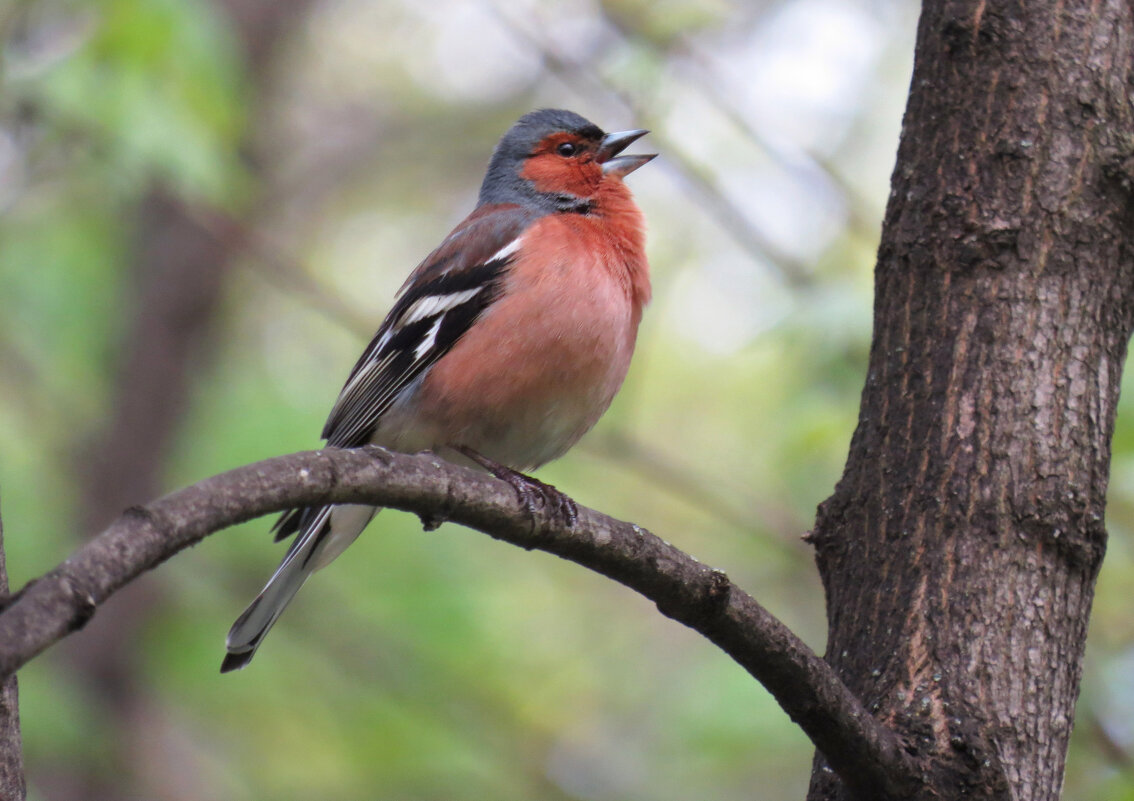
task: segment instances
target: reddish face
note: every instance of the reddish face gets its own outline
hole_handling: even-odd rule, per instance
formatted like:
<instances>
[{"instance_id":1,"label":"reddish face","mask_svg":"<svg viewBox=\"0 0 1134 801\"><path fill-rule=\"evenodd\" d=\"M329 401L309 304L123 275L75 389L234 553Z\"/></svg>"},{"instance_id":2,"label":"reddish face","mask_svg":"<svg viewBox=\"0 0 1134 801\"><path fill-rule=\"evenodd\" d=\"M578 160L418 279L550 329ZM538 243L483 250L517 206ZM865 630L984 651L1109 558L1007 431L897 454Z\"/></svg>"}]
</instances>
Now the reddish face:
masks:
<instances>
[{"instance_id":1,"label":"reddish face","mask_svg":"<svg viewBox=\"0 0 1134 801\"><path fill-rule=\"evenodd\" d=\"M556 132L545 137L537 144L520 173L521 177L531 182L536 190L542 193L568 194L583 198L589 197L597 191L604 177L602 166L595 157L601 143L570 132Z\"/></svg>"}]
</instances>

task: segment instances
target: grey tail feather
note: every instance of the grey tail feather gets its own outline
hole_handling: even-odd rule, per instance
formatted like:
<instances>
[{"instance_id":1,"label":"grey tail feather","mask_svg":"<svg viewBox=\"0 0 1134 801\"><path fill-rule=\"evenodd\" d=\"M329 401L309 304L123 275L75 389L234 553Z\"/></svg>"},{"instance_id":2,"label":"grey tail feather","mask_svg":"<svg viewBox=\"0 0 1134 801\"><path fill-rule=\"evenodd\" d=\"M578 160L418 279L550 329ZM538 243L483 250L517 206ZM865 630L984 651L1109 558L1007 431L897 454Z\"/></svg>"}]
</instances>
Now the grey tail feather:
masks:
<instances>
[{"instance_id":1,"label":"grey tail feather","mask_svg":"<svg viewBox=\"0 0 1134 801\"><path fill-rule=\"evenodd\" d=\"M311 527L301 533L279 567L261 592L238 618L229 631L226 643L227 653L222 663L221 673L241 669L250 662L263 639L309 576L314 572L310 557L329 529L330 507L326 507L322 514L316 517Z\"/></svg>"}]
</instances>

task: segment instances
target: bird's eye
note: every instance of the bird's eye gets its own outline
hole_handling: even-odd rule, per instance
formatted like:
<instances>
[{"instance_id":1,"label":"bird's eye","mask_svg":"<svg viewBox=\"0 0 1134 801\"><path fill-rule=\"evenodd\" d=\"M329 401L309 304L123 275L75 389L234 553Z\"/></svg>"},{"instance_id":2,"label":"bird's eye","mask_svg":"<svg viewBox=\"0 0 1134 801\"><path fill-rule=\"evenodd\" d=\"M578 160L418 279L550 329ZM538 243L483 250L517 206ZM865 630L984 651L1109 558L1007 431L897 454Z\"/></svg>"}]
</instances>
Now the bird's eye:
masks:
<instances>
[{"instance_id":1,"label":"bird's eye","mask_svg":"<svg viewBox=\"0 0 1134 801\"><path fill-rule=\"evenodd\" d=\"M575 155L579 149L575 144L568 142L563 142L557 146L556 150L558 154L565 157L569 157Z\"/></svg>"}]
</instances>

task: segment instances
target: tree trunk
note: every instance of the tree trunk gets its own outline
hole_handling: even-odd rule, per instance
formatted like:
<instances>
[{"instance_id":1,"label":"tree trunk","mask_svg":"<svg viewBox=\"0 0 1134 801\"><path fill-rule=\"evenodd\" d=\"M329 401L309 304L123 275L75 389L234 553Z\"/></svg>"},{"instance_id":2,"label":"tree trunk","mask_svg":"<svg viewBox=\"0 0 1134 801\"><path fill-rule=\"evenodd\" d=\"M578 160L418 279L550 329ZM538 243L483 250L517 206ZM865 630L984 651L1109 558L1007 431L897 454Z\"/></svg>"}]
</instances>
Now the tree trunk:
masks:
<instances>
[{"instance_id":1,"label":"tree trunk","mask_svg":"<svg viewBox=\"0 0 1134 801\"><path fill-rule=\"evenodd\" d=\"M18 684L16 675L12 674L0 682L0 799L7 801L24 801L26 794L26 785L24 774L18 700ZM0 518L0 598L8 598L9 588L6 566L6 557L3 545L3 522Z\"/></svg>"},{"instance_id":2,"label":"tree trunk","mask_svg":"<svg viewBox=\"0 0 1134 801\"><path fill-rule=\"evenodd\" d=\"M93 535L116 518L126 506L145 503L161 490L163 471L188 403L193 375L208 359L208 344L220 309L225 282L243 243L235 236L219 239L199 222L190 203L154 187L139 205L133 271L136 294L132 317L123 344L117 396L105 428L95 435L87 458L77 460L82 532ZM109 745L95 757L57 768L42 780L56 799L104 801L131 792L142 795L148 784L163 780L183 754L153 753L162 736L161 721L166 717L157 698L139 674L137 640L164 600L159 583L140 581L125 589L112 614L99 616L64 649L80 683L101 716ZM253 85L262 91L272 78L271 61L274 48L304 19L311 0L217 0L217 4L234 20ZM201 788L180 787L185 798Z\"/></svg>"},{"instance_id":3,"label":"tree trunk","mask_svg":"<svg viewBox=\"0 0 1134 801\"><path fill-rule=\"evenodd\" d=\"M1127 340L1131 333L1134 266L1134 125L1134 8L1124 0L928 0L919 25L915 68L877 264L874 338L859 419L844 474L833 495L821 506L813 539L826 592L829 623L828 660L873 713L893 727L926 768L927 798L1050 799L1059 798L1094 585L1107 540L1103 523L1112 431ZM809 800L848 797L818 756Z\"/></svg>"}]
</instances>

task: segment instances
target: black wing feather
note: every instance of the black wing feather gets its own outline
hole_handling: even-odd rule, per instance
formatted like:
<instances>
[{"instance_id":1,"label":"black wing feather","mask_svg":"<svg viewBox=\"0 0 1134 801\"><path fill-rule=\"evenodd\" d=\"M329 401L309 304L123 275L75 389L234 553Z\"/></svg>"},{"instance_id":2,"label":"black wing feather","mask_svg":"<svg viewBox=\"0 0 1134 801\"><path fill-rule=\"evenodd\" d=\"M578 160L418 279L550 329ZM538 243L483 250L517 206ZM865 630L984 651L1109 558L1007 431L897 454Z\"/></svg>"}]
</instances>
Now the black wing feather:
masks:
<instances>
[{"instance_id":1,"label":"black wing feather","mask_svg":"<svg viewBox=\"0 0 1134 801\"><path fill-rule=\"evenodd\" d=\"M454 346L484 311L498 298L507 271L515 258L513 244L537 215L514 206L481 207L414 271L400 291L399 297L351 372L325 424L322 436L332 447L358 447L369 442L382 415L390 408L402 391ZM277 542L313 524L321 507L302 507L284 513L273 528ZM430 298L447 299L461 298L459 302L433 303Z\"/></svg>"},{"instance_id":2,"label":"black wing feather","mask_svg":"<svg viewBox=\"0 0 1134 801\"><path fill-rule=\"evenodd\" d=\"M510 260L502 259L462 271L456 275L448 273L409 288L399 299L360 360L344 388L344 392L325 424L322 435L334 447L357 447L368 442L380 417L385 413L401 391L449 350L498 296L501 280ZM452 308L405 323L400 322L417 302L432 297L443 297L477 289L475 296ZM351 386L358 374L366 370L373 371L355 387ZM422 352L418 352L440 321L437 331L432 333L433 342Z\"/></svg>"}]
</instances>

